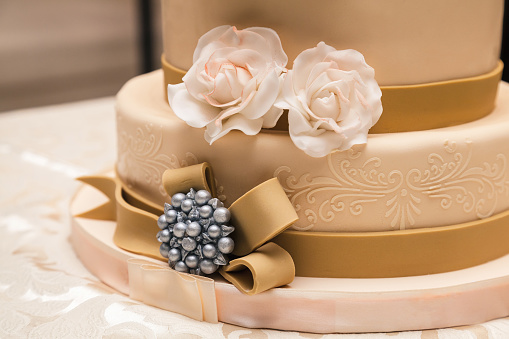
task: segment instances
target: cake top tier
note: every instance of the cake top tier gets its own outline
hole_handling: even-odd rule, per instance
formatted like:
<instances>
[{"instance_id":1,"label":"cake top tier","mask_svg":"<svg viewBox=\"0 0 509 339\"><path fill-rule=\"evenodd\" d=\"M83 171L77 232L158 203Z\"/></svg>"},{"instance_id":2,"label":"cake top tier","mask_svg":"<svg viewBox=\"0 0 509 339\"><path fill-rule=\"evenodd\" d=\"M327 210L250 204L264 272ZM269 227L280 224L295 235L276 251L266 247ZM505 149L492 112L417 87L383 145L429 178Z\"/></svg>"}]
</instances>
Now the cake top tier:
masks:
<instances>
[{"instance_id":1,"label":"cake top tier","mask_svg":"<svg viewBox=\"0 0 509 339\"><path fill-rule=\"evenodd\" d=\"M278 33L289 60L294 60L297 55L305 49L316 46L318 42L323 41L337 49L355 49L361 52L367 61L376 71L376 79L380 85L408 85L463 78L487 73L495 68L499 59L502 29L504 1L500 0L318 0L311 1L273 0L244 1L232 0L199 0L193 1L163 0L163 27L164 49L166 61L176 67L186 70L192 65L192 57L198 39L209 30L220 25L234 25L241 29L255 26L270 27Z\"/></svg>"}]
</instances>

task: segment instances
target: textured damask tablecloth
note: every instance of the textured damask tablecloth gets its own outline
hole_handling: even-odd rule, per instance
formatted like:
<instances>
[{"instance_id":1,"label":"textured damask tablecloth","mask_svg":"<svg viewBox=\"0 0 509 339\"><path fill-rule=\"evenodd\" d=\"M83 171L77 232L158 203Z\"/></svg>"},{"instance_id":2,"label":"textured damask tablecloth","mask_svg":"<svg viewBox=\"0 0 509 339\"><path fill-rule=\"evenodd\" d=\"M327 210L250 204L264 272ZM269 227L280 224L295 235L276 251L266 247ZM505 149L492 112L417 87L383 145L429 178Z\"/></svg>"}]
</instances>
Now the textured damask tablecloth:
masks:
<instances>
[{"instance_id":1,"label":"textured damask tablecloth","mask_svg":"<svg viewBox=\"0 0 509 339\"><path fill-rule=\"evenodd\" d=\"M69 202L79 184L73 179L77 176L98 173L112 168L115 156L114 98L96 100L42 108L0 113L0 337L15 338L97 338L101 337L192 338L377 338L456 338L509 338L509 318L492 321L484 324L449 329L394 333L354 335L342 334L326 335L258 329L247 329L227 324L210 324L197 321L134 301L103 284L86 270L76 256L69 241L70 231Z\"/></svg>"}]
</instances>

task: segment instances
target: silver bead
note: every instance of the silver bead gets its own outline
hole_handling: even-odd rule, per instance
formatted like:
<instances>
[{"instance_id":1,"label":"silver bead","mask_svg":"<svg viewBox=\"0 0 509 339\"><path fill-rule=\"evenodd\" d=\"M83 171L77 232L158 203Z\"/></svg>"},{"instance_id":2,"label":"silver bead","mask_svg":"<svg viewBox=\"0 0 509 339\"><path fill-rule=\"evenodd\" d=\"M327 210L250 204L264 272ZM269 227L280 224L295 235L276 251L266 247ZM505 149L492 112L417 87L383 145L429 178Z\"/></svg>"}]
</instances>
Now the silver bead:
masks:
<instances>
[{"instance_id":1,"label":"silver bead","mask_svg":"<svg viewBox=\"0 0 509 339\"><path fill-rule=\"evenodd\" d=\"M172 196L171 201L172 206L175 208L180 208L182 202L186 199L186 195L182 193L176 193L176 194Z\"/></svg>"},{"instance_id":2,"label":"silver bead","mask_svg":"<svg viewBox=\"0 0 509 339\"><path fill-rule=\"evenodd\" d=\"M191 222L187 227L186 231L187 235L192 236L190 237L195 237L201 234L201 225L197 222Z\"/></svg>"},{"instance_id":3,"label":"silver bead","mask_svg":"<svg viewBox=\"0 0 509 339\"><path fill-rule=\"evenodd\" d=\"M169 258L169 256L170 246L166 243L162 243L160 247L160 253L163 257L168 258Z\"/></svg>"},{"instance_id":4,"label":"silver bead","mask_svg":"<svg viewBox=\"0 0 509 339\"><path fill-rule=\"evenodd\" d=\"M212 238L218 238L221 234L221 228L217 225L210 225L207 230L208 235Z\"/></svg>"},{"instance_id":5,"label":"silver bead","mask_svg":"<svg viewBox=\"0 0 509 339\"><path fill-rule=\"evenodd\" d=\"M188 268L184 262L183 261L179 261L175 264L175 268L174 269L179 272L187 273L188 272Z\"/></svg>"},{"instance_id":6,"label":"silver bead","mask_svg":"<svg viewBox=\"0 0 509 339\"><path fill-rule=\"evenodd\" d=\"M217 252L217 250L215 246L211 244L207 244L203 246L202 251L204 257L209 258L213 258L216 256Z\"/></svg>"},{"instance_id":7,"label":"silver bead","mask_svg":"<svg viewBox=\"0 0 509 339\"><path fill-rule=\"evenodd\" d=\"M195 199L196 203L200 206L207 204L210 199L211 199L211 193L205 190L200 190L195 193Z\"/></svg>"},{"instance_id":8,"label":"silver bead","mask_svg":"<svg viewBox=\"0 0 509 339\"><path fill-rule=\"evenodd\" d=\"M168 254L168 258L170 262L176 262L181 260L181 252L177 248L173 248L169 250Z\"/></svg>"},{"instance_id":9,"label":"silver bead","mask_svg":"<svg viewBox=\"0 0 509 339\"><path fill-rule=\"evenodd\" d=\"M183 212L187 213L191 210L194 205L194 204L193 200L189 199L185 199L184 202L183 200L180 207Z\"/></svg>"},{"instance_id":10,"label":"silver bead","mask_svg":"<svg viewBox=\"0 0 509 339\"><path fill-rule=\"evenodd\" d=\"M229 237L223 237L219 239L218 244L218 248L221 253L226 254L227 254L231 253L234 249L234 240Z\"/></svg>"},{"instance_id":11,"label":"silver bead","mask_svg":"<svg viewBox=\"0 0 509 339\"><path fill-rule=\"evenodd\" d=\"M176 222L177 218L177 211L173 210L169 210L165 213L166 221L166 222L171 224Z\"/></svg>"},{"instance_id":12,"label":"silver bead","mask_svg":"<svg viewBox=\"0 0 509 339\"><path fill-rule=\"evenodd\" d=\"M230 212L227 208L221 207L219 207L214 211L213 216L214 219L217 223L222 224L227 223L230 219Z\"/></svg>"},{"instance_id":13,"label":"silver bead","mask_svg":"<svg viewBox=\"0 0 509 339\"><path fill-rule=\"evenodd\" d=\"M158 232L157 237L158 241L161 242L166 243L164 242L169 242L171 238L171 235L168 229L165 229Z\"/></svg>"},{"instance_id":14,"label":"silver bead","mask_svg":"<svg viewBox=\"0 0 509 339\"><path fill-rule=\"evenodd\" d=\"M187 226L185 223L181 222L178 223L174 225L173 232L174 236L180 238L184 236L187 228Z\"/></svg>"},{"instance_id":15,"label":"silver bead","mask_svg":"<svg viewBox=\"0 0 509 339\"><path fill-rule=\"evenodd\" d=\"M215 272L217 270L218 266L211 261L213 260L205 259L201 261L199 265L201 271L205 274L211 274Z\"/></svg>"},{"instance_id":16,"label":"silver bead","mask_svg":"<svg viewBox=\"0 0 509 339\"><path fill-rule=\"evenodd\" d=\"M195 248L196 250L197 244L196 242L193 238L187 237L182 240L182 247L185 251L189 252L194 250Z\"/></svg>"},{"instance_id":17,"label":"silver bead","mask_svg":"<svg viewBox=\"0 0 509 339\"><path fill-rule=\"evenodd\" d=\"M166 217L164 214L160 216L157 221L157 224L160 229L162 229L166 228L169 224L167 221Z\"/></svg>"},{"instance_id":18,"label":"silver bead","mask_svg":"<svg viewBox=\"0 0 509 339\"><path fill-rule=\"evenodd\" d=\"M207 205L204 205L200 207L199 210L200 217L206 219L212 217L213 213L213 209L211 206Z\"/></svg>"},{"instance_id":19,"label":"silver bead","mask_svg":"<svg viewBox=\"0 0 509 339\"><path fill-rule=\"evenodd\" d=\"M199 258L197 256L193 255L188 255L185 260L185 264L190 268L194 268L198 267L199 262Z\"/></svg>"}]
</instances>

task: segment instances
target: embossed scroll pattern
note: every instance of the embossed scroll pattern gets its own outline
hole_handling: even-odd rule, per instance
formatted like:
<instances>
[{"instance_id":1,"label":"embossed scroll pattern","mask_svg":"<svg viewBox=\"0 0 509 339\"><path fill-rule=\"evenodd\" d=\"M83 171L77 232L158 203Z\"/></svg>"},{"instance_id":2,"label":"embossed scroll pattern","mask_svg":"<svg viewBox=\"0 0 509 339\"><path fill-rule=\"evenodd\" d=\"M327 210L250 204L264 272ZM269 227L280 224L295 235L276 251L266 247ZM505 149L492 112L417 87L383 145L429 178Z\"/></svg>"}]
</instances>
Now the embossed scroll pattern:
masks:
<instances>
[{"instance_id":1,"label":"embossed scroll pattern","mask_svg":"<svg viewBox=\"0 0 509 339\"><path fill-rule=\"evenodd\" d=\"M375 157L361 160L361 153L352 151L329 154L327 158L330 176L313 176L308 172L297 177L288 166L279 167L275 172L301 219L307 221L295 228L302 230L310 230L318 223L331 223L342 213L349 213L354 216L369 213L375 203L379 206L382 202L385 207L384 217L393 229L404 229L415 224L422 212L421 203L424 199L430 199L443 209L447 209L456 204L464 213L471 214L478 218L484 218L493 214L498 205L498 199L509 194L509 181L507 177L507 161L503 154L496 155L490 162L472 163L472 142L467 140L460 145L453 141L446 140L442 152L429 154L422 168L416 168L403 172L397 169L381 170L382 159Z\"/></svg>"},{"instance_id":2,"label":"embossed scroll pattern","mask_svg":"<svg viewBox=\"0 0 509 339\"><path fill-rule=\"evenodd\" d=\"M168 155L161 152L161 147L163 143L163 138L162 127L156 129L150 122L144 126L136 128L135 134L129 134L124 130L119 133L119 156L118 169L121 175L127 178L127 184L131 187L136 187L142 185L150 185L157 186L160 194L166 196L161 180L163 172L169 168L178 168L191 165L198 163L198 159L193 153L187 152L184 159L180 159L174 154Z\"/></svg>"},{"instance_id":3,"label":"embossed scroll pattern","mask_svg":"<svg viewBox=\"0 0 509 339\"><path fill-rule=\"evenodd\" d=\"M167 195L162 184L162 175L166 169L173 169L192 165L200 163L197 156L190 152L186 152L184 158L180 159L174 154L164 154L161 150L163 143L163 131L162 127L156 128L150 122L144 126L136 128L135 133L131 135L124 130L119 132L119 149L118 172L125 178L127 178L127 185L132 188L147 186L147 185L155 187L162 196L167 197ZM217 184L217 178L216 183L218 198L223 202L226 198L224 191L224 187Z\"/></svg>"}]
</instances>

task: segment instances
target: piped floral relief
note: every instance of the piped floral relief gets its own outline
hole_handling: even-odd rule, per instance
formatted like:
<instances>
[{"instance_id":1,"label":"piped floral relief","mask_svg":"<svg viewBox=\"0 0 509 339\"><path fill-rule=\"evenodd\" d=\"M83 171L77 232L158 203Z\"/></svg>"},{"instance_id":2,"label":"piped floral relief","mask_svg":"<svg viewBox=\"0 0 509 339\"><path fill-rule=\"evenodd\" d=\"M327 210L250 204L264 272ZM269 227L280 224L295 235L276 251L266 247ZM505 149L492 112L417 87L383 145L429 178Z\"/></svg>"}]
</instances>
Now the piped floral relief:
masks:
<instances>
[{"instance_id":1,"label":"piped floral relief","mask_svg":"<svg viewBox=\"0 0 509 339\"><path fill-rule=\"evenodd\" d=\"M331 176L313 176L308 172L297 177L288 166L279 167L275 172L301 219L306 223L293 227L302 230L310 230L318 223L329 223L340 220L342 213L349 213L354 216L372 212L373 204L385 206L384 218L393 229L402 229L411 228L423 213L421 204L426 198L436 202L438 207L447 210L455 206L467 214L471 214L477 218L485 218L493 215L498 205L499 199L509 195L509 181L507 177L507 161L505 155L497 154L490 162L472 163L472 142L467 140L460 145L452 141L445 141L443 152L429 154L423 168L416 168L403 172L397 169L381 170L383 160L375 156L360 163L361 153L351 150L342 153L336 152L328 155L327 160Z\"/></svg>"}]
</instances>

